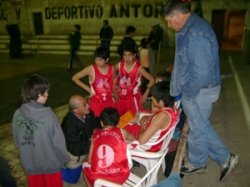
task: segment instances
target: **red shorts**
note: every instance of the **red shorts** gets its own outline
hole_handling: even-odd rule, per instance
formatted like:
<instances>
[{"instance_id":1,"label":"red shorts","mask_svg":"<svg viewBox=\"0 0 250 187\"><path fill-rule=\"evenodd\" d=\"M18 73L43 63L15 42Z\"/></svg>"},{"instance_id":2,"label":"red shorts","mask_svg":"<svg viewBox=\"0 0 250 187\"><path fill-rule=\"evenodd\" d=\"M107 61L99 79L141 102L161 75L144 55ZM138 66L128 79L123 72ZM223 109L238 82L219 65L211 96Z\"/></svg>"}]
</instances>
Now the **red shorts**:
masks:
<instances>
[{"instance_id":1,"label":"red shorts","mask_svg":"<svg viewBox=\"0 0 250 187\"><path fill-rule=\"evenodd\" d=\"M31 187L63 187L63 181L61 171L58 172L49 174L32 174L27 176L28 186Z\"/></svg>"},{"instance_id":2,"label":"red shorts","mask_svg":"<svg viewBox=\"0 0 250 187\"><path fill-rule=\"evenodd\" d=\"M124 129L126 130L134 136L136 140L137 139L138 140L139 133L141 128L141 125L135 124L129 124L125 126Z\"/></svg>"},{"instance_id":3,"label":"red shorts","mask_svg":"<svg viewBox=\"0 0 250 187\"><path fill-rule=\"evenodd\" d=\"M122 115L129 111L129 110L134 114L139 111L143 111L144 110L142 105L141 102L141 96L142 95L138 94L133 96L128 96L128 97L124 99L119 98L117 102L116 103L116 107L120 115Z\"/></svg>"},{"instance_id":4,"label":"red shorts","mask_svg":"<svg viewBox=\"0 0 250 187\"><path fill-rule=\"evenodd\" d=\"M111 107L116 108L116 106L113 99L110 99L104 102L95 102L93 98L92 100L90 97L89 103L90 109L94 112L95 116L99 116L103 110L104 108Z\"/></svg>"}]
</instances>

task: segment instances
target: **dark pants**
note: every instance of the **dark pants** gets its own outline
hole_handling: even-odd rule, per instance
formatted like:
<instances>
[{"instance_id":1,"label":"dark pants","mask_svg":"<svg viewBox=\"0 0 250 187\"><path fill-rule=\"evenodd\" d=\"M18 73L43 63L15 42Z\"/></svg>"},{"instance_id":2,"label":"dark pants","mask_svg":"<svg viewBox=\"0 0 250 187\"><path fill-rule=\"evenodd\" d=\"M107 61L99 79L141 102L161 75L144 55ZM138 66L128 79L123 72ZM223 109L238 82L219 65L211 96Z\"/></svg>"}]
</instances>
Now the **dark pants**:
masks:
<instances>
[{"instance_id":1,"label":"dark pants","mask_svg":"<svg viewBox=\"0 0 250 187\"><path fill-rule=\"evenodd\" d=\"M73 62L75 61L79 64L80 68L83 68L83 66L78 56L77 57L77 52L78 48L71 48L70 51L70 56L68 66L68 70L72 70L73 68Z\"/></svg>"},{"instance_id":2,"label":"dark pants","mask_svg":"<svg viewBox=\"0 0 250 187\"><path fill-rule=\"evenodd\" d=\"M101 40L101 42L100 46L108 50L109 54L110 52L110 40Z\"/></svg>"}]
</instances>

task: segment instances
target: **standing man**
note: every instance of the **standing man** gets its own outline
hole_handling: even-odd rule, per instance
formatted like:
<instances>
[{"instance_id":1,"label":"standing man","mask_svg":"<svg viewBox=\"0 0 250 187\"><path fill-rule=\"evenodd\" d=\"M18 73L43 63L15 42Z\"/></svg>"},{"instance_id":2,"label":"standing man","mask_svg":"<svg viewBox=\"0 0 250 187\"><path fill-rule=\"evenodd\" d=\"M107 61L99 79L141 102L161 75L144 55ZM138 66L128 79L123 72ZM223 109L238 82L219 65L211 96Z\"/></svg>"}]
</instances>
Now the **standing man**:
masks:
<instances>
[{"instance_id":1,"label":"standing man","mask_svg":"<svg viewBox=\"0 0 250 187\"><path fill-rule=\"evenodd\" d=\"M64 118L61 126L66 140L66 144L68 152L70 156L70 161L71 162L67 163L67 167L72 168L76 168L82 164L83 158L84 160L89 151L90 145L90 140L92 135L93 129L97 127L97 122L95 118L94 117L93 113L90 112L89 107L89 106L86 99L80 95L74 95L70 97L69 104L69 111Z\"/></svg>"},{"instance_id":2,"label":"standing man","mask_svg":"<svg viewBox=\"0 0 250 187\"><path fill-rule=\"evenodd\" d=\"M173 1L169 1L164 10L165 19L169 27L176 31L176 48L174 66L171 79L170 94L174 96L182 95L182 103L190 129L188 139L188 159L189 163L183 166L181 170L182 174L191 174L197 172L205 171L209 157L216 162L222 169L220 181L223 181L236 165L238 161L239 156L232 153L224 146L214 129L209 119L212 111L212 104L218 100L221 87L220 68L218 44L215 33L209 24L204 20L202 18L191 12L187 5L180 0Z\"/></svg>"},{"instance_id":3,"label":"standing man","mask_svg":"<svg viewBox=\"0 0 250 187\"><path fill-rule=\"evenodd\" d=\"M77 57L77 52L80 46L81 37L81 33L80 32L81 28L79 24L74 25L75 29L72 32L69 37L70 51L70 56L68 64L68 69L66 70L71 71L73 70L73 62L74 60L79 64L80 68L83 68L83 66L78 56Z\"/></svg>"},{"instance_id":4,"label":"standing man","mask_svg":"<svg viewBox=\"0 0 250 187\"><path fill-rule=\"evenodd\" d=\"M109 53L110 51L110 44L113 37L113 30L111 26L109 24L108 20L104 20L103 22L103 26L100 31L99 36L100 36L101 44L100 46L105 48L108 49Z\"/></svg>"}]
</instances>

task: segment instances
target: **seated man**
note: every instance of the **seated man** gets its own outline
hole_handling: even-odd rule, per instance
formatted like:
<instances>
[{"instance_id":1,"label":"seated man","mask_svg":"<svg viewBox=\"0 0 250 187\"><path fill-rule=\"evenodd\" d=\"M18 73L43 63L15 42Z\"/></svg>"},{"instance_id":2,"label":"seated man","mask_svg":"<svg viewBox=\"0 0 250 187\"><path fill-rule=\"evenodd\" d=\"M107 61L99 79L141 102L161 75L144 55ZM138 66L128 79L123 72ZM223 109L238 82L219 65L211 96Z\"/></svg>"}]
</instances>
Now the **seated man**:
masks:
<instances>
[{"instance_id":1,"label":"seated man","mask_svg":"<svg viewBox=\"0 0 250 187\"><path fill-rule=\"evenodd\" d=\"M83 160L89 152L90 144L90 140L92 135L93 129L97 127L99 122L96 120L92 112L90 112L88 103L87 102L85 98L80 95L74 95L70 97L69 104L69 111L64 118L61 126L66 140L66 145L71 159L70 161L67 165L67 167L71 168L75 168L81 165Z\"/></svg>"},{"instance_id":2,"label":"seated man","mask_svg":"<svg viewBox=\"0 0 250 187\"><path fill-rule=\"evenodd\" d=\"M93 134L91 144L90 152L88 160L88 163L83 163L83 169L84 177L85 181L88 186L93 186L95 180L98 178L106 179L106 180L122 184L126 181L129 176L130 170L130 158L128 154L126 142L130 142L134 140L133 136L124 130L116 127L119 121L119 115L117 110L113 108L105 108L101 114L100 119L103 129L96 129Z\"/></svg>"},{"instance_id":3,"label":"seated man","mask_svg":"<svg viewBox=\"0 0 250 187\"><path fill-rule=\"evenodd\" d=\"M150 115L146 115L145 117L141 118L139 124L128 125L124 127L127 131L133 134L138 141L139 141L140 145L135 147L130 148L135 149L147 151L156 152L160 150L163 142L159 142L158 144L151 146L146 143L152 143L156 142L161 139L178 120L179 118L179 114L178 110L173 107L173 98L169 94L169 86L166 82L162 81L163 82L158 82L152 87L150 91L152 96L152 105L156 108L155 112Z\"/></svg>"}]
</instances>

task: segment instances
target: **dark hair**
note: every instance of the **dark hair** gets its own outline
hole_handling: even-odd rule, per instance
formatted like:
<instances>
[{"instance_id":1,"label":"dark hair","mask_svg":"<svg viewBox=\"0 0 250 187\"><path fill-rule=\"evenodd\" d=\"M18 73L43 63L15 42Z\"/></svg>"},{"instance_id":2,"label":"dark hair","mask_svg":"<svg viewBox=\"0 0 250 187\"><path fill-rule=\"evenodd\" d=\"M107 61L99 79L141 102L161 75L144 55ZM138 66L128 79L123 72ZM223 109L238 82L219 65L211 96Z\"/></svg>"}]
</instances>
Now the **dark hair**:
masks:
<instances>
[{"instance_id":1,"label":"dark hair","mask_svg":"<svg viewBox=\"0 0 250 187\"><path fill-rule=\"evenodd\" d=\"M186 14L187 13L189 13L191 11L190 6L190 2L186 2L185 0L172 0L168 1L168 2L164 8L163 15L164 13L164 16L168 15L174 12L175 11Z\"/></svg>"},{"instance_id":2,"label":"dark hair","mask_svg":"<svg viewBox=\"0 0 250 187\"><path fill-rule=\"evenodd\" d=\"M166 70L162 71L159 71L156 75L156 77L163 79L161 80L164 81L170 82L171 78L171 73L166 71Z\"/></svg>"},{"instance_id":3,"label":"dark hair","mask_svg":"<svg viewBox=\"0 0 250 187\"><path fill-rule=\"evenodd\" d=\"M80 31L81 30L81 26L78 24L76 24L75 27L77 31Z\"/></svg>"},{"instance_id":4,"label":"dark hair","mask_svg":"<svg viewBox=\"0 0 250 187\"><path fill-rule=\"evenodd\" d=\"M164 103L165 108L166 107L170 106L171 108L173 105L174 101L173 97L170 96L169 91L170 90L169 83L166 81L160 81L162 82L158 82L153 85L150 91L151 95L157 100L158 103L161 99Z\"/></svg>"},{"instance_id":5,"label":"dark hair","mask_svg":"<svg viewBox=\"0 0 250 187\"><path fill-rule=\"evenodd\" d=\"M127 44L126 44L122 46L122 53L125 53L123 52L128 51L134 54L137 54L137 49L135 45Z\"/></svg>"},{"instance_id":6,"label":"dark hair","mask_svg":"<svg viewBox=\"0 0 250 187\"><path fill-rule=\"evenodd\" d=\"M39 94L43 95L45 92L49 90L50 86L50 84L47 78L41 76L37 74L34 74L30 76L30 77L25 80L22 86L21 96L24 102L36 101L38 98Z\"/></svg>"},{"instance_id":7,"label":"dark hair","mask_svg":"<svg viewBox=\"0 0 250 187\"><path fill-rule=\"evenodd\" d=\"M135 27L130 25L130 26L127 27L125 32L126 32L127 35L131 33L136 31L136 28Z\"/></svg>"},{"instance_id":8,"label":"dark hair","mask_svg":"<svg viewBox=\"0 0 250 187\"><path fill-rule=\"evenodd\" d=\"M94 57L98 57L103 59L106 60L109 58L109 50L103 47L99 47L95 50Z\"/></svg>"},{"instance_id":9,"label":"dark hair","mask_svg":"<svg viewBox=\"0 0 250 187\"><path fill-rule=\"evenodd\" d=\"M143 48L147 48L147 45L148 47L149 42L148 38L142 38L140 42L141 47Z\"/></svg>"},{"instance_id":10,"label":"dark hair","mask_svg":"<svg viewBox=\"0 0 250 187\"><path fill-rule=\"evenodd\" d=\"M103 23L108 24L109 24L109 21L105 19L104 21L103 19Z\"/></svg>"},{"instance_id":11,"label":"dark hair","mask_svg":"<svg viewBox=\"0 0 250 187\"><path fill-rule=\"evenodd\" d=\"M100 117L100 121L102 122L104 126L110 125L112 126L116 126L118 124L119 120L120 116L119 118L119 114L118 112L115 108L109 107L107 108L106 108L101 112Z\"/></svg>"}]
</instances>

